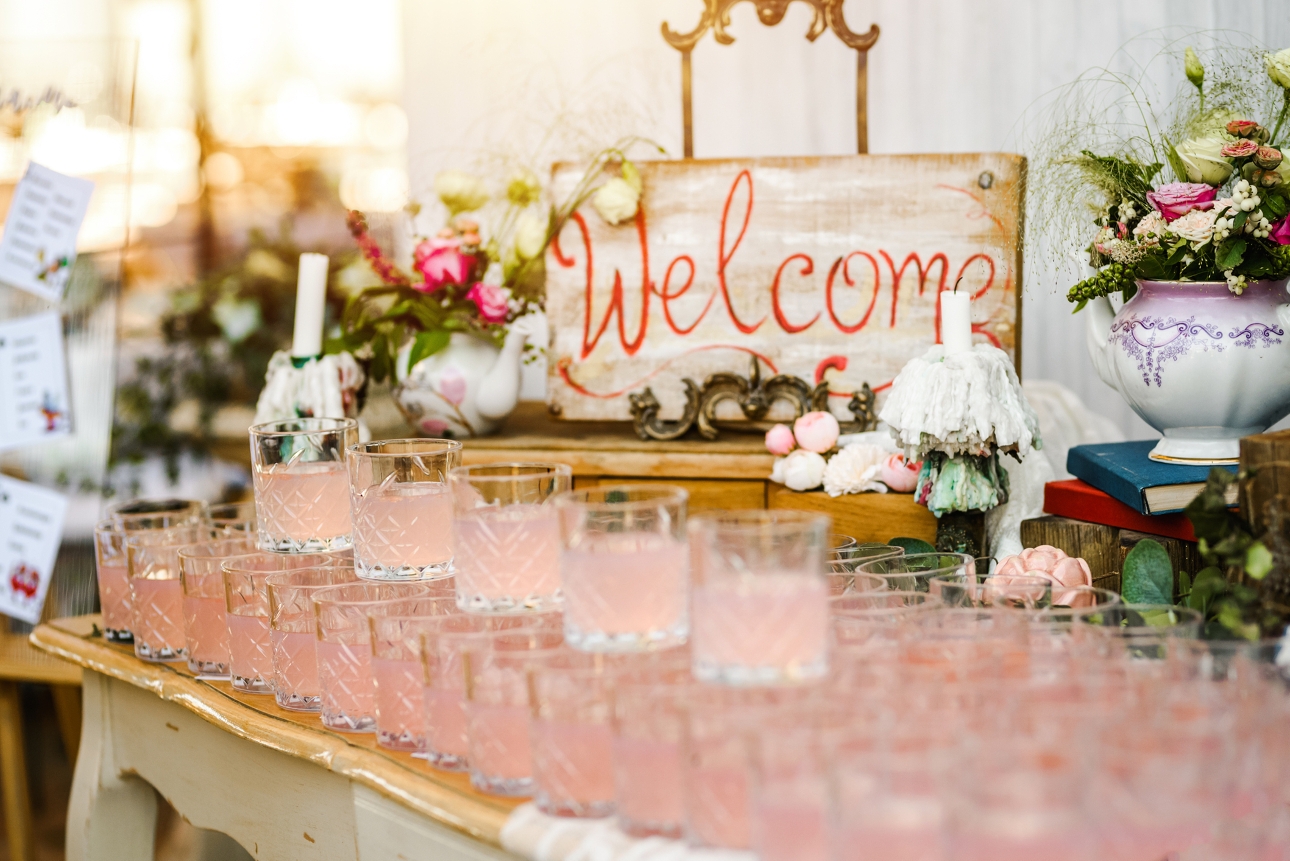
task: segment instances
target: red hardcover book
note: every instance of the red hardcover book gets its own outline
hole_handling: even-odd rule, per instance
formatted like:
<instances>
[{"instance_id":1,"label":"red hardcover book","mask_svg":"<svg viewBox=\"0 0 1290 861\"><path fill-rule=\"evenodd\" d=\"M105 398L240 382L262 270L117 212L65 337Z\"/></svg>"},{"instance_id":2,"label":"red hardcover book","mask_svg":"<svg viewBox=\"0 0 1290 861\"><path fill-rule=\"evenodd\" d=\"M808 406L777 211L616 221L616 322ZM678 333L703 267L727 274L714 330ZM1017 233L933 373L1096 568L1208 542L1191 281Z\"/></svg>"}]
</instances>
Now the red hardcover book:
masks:
<instances>
[{"instance_id":1,"label":"red hardcover book","mask_svg":"<svg viewBox=\"0 0 1290 861\"><path fill-rule=\"evenodd\" d=\"M1079 479L1046 483L1044 495L1044 511L1048 514L1194 542L1196 540L1190 520L1183 514L1145 515Z\"/></svg>"}]
</instances>

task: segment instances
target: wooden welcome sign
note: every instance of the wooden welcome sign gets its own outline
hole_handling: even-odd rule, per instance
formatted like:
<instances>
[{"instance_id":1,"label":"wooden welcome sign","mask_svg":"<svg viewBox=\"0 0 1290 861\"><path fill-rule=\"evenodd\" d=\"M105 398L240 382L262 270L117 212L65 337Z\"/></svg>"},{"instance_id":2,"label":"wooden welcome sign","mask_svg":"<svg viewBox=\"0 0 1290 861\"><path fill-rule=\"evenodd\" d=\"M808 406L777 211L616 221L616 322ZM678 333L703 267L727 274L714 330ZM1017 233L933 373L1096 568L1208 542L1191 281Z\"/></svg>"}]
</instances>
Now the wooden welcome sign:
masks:
<instances>
[{"instance_id":1,"label":"wooden welcome sign","mask_svg":"<svg viewBox=\"0 0 1290 861\"><path fill-rule=\"evenodd\" d=\"M568 419L631 419L629 395L650 386L665 415L679 416L686 402L686 377L699 383L715 372L748 373L752 356L761 361L762 374L793 374L812 385L827 381L831 408L842 417L852 393L868 382L879 398L905 363L940 340L938 292L958 286L974 295L973 331L1018 359L1023 158L1009 153L663 161L638 163L645 188L636 218L611 227L587 203L568 220L549 248L546 260L546 307L552 329L548 399L553 413ZM566 198L583 174L578 164L556 164L551 185L555 199Z\"/></svg>"}]
</instances>

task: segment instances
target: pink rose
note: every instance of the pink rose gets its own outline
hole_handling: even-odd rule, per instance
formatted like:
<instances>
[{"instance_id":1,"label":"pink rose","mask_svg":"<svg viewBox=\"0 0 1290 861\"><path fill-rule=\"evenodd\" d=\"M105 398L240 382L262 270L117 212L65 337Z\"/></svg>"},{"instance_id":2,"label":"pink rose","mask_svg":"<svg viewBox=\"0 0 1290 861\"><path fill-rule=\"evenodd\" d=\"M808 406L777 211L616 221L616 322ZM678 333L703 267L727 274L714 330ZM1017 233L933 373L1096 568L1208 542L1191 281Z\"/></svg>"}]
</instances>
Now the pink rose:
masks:
<instances>
[{"instance_id":1,"label":"pink rose","mask_svg":"<svg viewBox=\"0 0 1290 861\"><path fill-rule=\"evenodd\" d=\"M465 398L467 390L467 381L463 374L455 367L449 366L440 374L437 384L437 393L453 406L459 406Z\"/></svg>"},{"instance_id":2,"label":"pink rose","mask_svg":"<svg viewBox=\"0 0 1290 861\"><path fill-rule=\"evenodd\" d=\"M420 427L423 432L433 436L440 436L447 430L449 426L447 422L438 418L425 418L420 421Z\"/></svg>"},{"instance_id":3,"label":"pink rose","mask_svg":"<svg viewBox=\"0 0 1290 861\"><path fill-rule=\"evenodd\" d=\"M432 292L446 284L462 284L467 281L475 261L474 257L460 253L457 242L450 240L438 238L419 243L414 253L414 268L423 274L424 284L413 286L422 292Z\"/></svg>"},{"instance_id":4,"label":"pink rose","mask_svg":"<svg viewBox=\"0 0 1290 861\"><path fill-rule=\"evenodd\" d=\"M909 493L915 489L922 463L906 461L902 454L897 453L888 456L881 467L880 478L892 491L900 493Z\"/></svg>"},{"instance_id":5,"label":"pink rose","mask_svg":"<svg viewBox=\"0 0 1290 861\"><path fill-rule=\"evenodd\" d=\"M1230 158L1240 158L1253 155L1259 151L1259 145L1256 141L1244 138L1224 145L1220 151L1223 156Z\"/></svg>"},{"instance_id":6,"label":"pink rose","mask_svg":"<svg viewBox=\"0 0 1290 861\"><path fill-rule=\"evenodd\" d=\"M1268 238L1280 245L1290 245L1290 216L1286 216L1271 225L1270 232Z\"/></svg>"},{"instance_id":7,"label":"pink rose","mask_svg":"<svg viewBox=\"0 0 1290 861\"><path fill-rule=\"evenodd\" d=\"M815 411L804 414L795 421L793 430L797 443L801 448L811 452L824 453L834 447L840 434L840 429L837 419L828 411Z\"/></svg>"},{"instance_id":8,"label":"pink rose","mask_svg":"<svg viewBox=\"0 0 1290 861\"><path fill-rule=\"evenodd\" d=\"M1226 130L1232 135L1244 138L1252 138L1261 136L1262 128L1258 122L1247 120L1236 120L1229 122L1226 126Z\"/></svg>"},{"instance_id":9,"label":"pink rose","mask_svg":"<svg viewBox=\"0 0 1290 861\"><path fill-rule=\"evenodd\" d=\"M506 293L498 286L479 282L472 286L466 295L467 299L474 301L483 320L488 323L499 323L505 321L509 309Z\"/></svg>"},{"instance_id":10,"label":"pink rose","mask_svg":"<svg viewBox=\"0 0 1290 861\"><path fill-rule=\"evenodd\" d=\"M1187 183L1177 182L1164 185L1146 195L1148 201L1169 223L1195 209L1206 210L1211 208L1218 189L1203 183Z\"/></svg>"},{"instance_id":11,"label":"pink rose","mask_svg":"<svg viewBox=\"0 0 1290 861\"><path fill-rule=\"evenodd\" d=\"M787 455L795 446L793 431L786 425L779 423L768 430L765 437L765 444L769 453L778 456Z\"/></svg>"}]
</instances>

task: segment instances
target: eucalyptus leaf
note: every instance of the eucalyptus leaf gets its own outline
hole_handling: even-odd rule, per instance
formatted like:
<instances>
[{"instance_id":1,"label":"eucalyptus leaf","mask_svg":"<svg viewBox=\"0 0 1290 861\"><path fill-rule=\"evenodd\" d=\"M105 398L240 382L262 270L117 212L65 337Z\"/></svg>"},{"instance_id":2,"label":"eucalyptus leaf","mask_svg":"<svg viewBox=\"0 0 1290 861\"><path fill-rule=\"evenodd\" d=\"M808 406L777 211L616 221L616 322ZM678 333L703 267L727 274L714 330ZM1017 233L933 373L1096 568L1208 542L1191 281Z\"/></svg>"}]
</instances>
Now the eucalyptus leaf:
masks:
<instances>
[{"instance_id":1,"label":"eucalyptus leaf","mask_svg":"<svg viewBox=\"0 0 1290 861\"><path fill-rule=\"evenodd\" d=\"M937 552L934 546L922 540L908 537L897 537L889 539L887 544L904 548L906 554L929 553Z\"/></svg>"},{"instance_id":2,"label":"eucalyptus leaf","mask_svg":"<svg viewBox=\"0 0 1290 861\"><path fill-rule=\"evenodd\" d=\"M1152 539L1143 539L1136 544L1126 557L1121 574L1122 586L1122 595L1126 603L1137 604L1172 604L1173 570L1167 551L1160 543Z\"/></svg>"}]
</instances>

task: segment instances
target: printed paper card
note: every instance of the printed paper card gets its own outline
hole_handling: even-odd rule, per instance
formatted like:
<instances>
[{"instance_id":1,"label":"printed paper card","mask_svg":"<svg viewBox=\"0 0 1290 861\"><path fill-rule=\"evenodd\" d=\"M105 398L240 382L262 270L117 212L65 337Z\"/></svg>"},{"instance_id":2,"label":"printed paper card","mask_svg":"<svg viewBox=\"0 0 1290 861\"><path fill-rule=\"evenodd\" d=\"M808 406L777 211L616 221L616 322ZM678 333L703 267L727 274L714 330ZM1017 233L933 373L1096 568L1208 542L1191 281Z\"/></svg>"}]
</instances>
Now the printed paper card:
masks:
<instances>
[{"instance_id":1,"label":"printed paper card","mask_svg":"<svg viewBox=\"0 0 1290 861\"><path fill-rule=\"evenodd\" d=\"M43 605L54 569L68 503L64 496L46 488L5 476L0 476L0 598L0 612L31 624L39 622Z\"/></svg>"},{"instance_id":2,"label":"printed paper card","mask_svg":"<svg viewBox=\"0 0 1290 861\"><path fill-rule=\"evenodd\" d=\"M71 432L70 403L66 371L61 317L56 311L0 322L0 451L65 436Z\"/></svg>"},{"instance_id":3,"label":"printed paper card","mask_svg":"<svg viewBox=\"0 0 1290 861\"><path fill-rule=\"evenodd\" d=\"M64 175L32 162L16 187L0 241L0 280L52 302L61 301L76 255L76 240L95 185L92 181Z\"/></svg>"}]
</instances>

